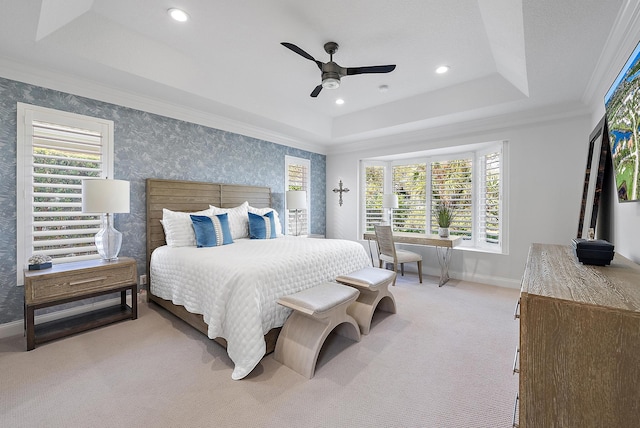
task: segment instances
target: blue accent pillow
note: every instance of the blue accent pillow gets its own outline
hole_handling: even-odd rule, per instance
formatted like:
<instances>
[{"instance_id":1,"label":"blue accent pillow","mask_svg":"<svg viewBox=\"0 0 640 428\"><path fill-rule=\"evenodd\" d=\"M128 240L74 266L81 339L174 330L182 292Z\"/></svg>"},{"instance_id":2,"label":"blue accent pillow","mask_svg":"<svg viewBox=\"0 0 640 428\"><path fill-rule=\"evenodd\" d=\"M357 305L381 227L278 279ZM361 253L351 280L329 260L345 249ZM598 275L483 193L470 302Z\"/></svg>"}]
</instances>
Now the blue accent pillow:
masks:
<instances>
[{"instance_id":1,"label":"blue accent pillow","mask_svg":"<svg viewBox=\"0 0 640 428\"><path fill-rule=\"evenodd\" d=\"M225 245L233 243L228 221L227 215L226 213L210 217L208 216L190 215L196 237L196 243L197 247L209 247Z\"/></svg>"},{"instance_id":2,"label":"blue accent pillow","mask_svg":"<svg viewBox=\"0 0 640 428\"><path fill-rule=\"evenodd\" d=\"M272 239L277 237L275 222L273 211L270 211L263 216L249 212L248 214L249 220L249 234L251 239Z\"/></svg>"}]
</instances>

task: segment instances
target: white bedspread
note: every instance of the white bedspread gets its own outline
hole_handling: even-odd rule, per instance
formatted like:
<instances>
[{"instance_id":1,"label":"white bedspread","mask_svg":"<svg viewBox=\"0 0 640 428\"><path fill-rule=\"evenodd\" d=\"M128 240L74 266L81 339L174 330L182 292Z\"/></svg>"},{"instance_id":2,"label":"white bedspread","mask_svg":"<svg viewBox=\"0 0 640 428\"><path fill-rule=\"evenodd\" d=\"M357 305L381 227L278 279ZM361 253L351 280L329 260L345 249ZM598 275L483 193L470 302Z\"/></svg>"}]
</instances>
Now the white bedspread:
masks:
<instances>
[{"instance_id":1,"label":"white bedspread","mask_svg":"<svg viewBox=\"0 0 640 428\"><path fill-rule=\"evenodd\" d=\"M154 294L175 304L184 306L189 312L201 314L208 326L209 338L223 337L227 342L227 353L235 364L232 379L240 379L248 375L267 352L263 336L271 329L283 325L291 310L277 304L276 300L282 295L291 294L326 281L333 281L336 276L361 269L371 263L366 251L358 242L328 239L309 239L294 237L280 237L276 239L264 240L240 239L229 245L207 248L186 247L172 248L167 246L159 247L153 252L151 260L151 290Z\"/></svg>"}]
</instances>

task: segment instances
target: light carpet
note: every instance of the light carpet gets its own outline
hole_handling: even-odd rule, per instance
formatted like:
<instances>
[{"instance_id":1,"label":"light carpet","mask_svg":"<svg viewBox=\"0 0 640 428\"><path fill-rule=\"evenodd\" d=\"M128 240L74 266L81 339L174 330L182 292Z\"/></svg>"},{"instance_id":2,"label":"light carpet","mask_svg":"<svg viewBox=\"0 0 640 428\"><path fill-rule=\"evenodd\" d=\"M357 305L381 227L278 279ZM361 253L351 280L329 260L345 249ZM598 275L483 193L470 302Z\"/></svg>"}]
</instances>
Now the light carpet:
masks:
<instances>
[{"instance_id":1,"label":"light carpet","mask_svg":"<svg viewBox=\"0 0 640 428\"><path fill-rule=\"evenodd\" d=\"M25 339L21 336L0 340L0 427L421 427L510 427L518 379L512 373L513 358L518 339L518 322L513 320L513 310L519 294L518 290L452 280L440 289L435 277L426 277L423 284L418 283L415 275L407 274L392 289L399 310L396 315L376 312L370 333L357 343L332 334L321 351L314 379L309 380L274 361L271 355L266 356L247 378L236 382L231 379L232 363L222 347L160 308L140 298L138 320L122 322L38 346L34 351L26 352Z\"/></svg>"}]
</instances>

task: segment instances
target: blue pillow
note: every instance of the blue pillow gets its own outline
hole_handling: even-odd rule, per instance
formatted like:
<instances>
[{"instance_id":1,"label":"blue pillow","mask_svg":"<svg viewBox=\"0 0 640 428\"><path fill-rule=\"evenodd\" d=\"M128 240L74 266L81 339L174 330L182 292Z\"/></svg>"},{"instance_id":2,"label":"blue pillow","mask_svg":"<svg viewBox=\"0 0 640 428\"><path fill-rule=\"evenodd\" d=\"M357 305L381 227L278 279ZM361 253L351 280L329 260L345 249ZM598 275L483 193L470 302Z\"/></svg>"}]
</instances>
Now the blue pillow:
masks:
<instances>
[{"instance_id":1,"label":"blue pillow","mask_svg":"<svg viewBox=\"0 0 640 428\"><path fill-rule=\"evenodd\" d=\"M263 216L249 212L248 214L249 218L249 234L251 239L272 239L277 237L275 225L275 220L273 212L272 210Z\"/></svg>"},{"instance_id":2,"label":"blue pillow","mask_svg":"<svg viewBox=\"0 0 640 428\"><path fill-rule=\"evenodd\" d=\"M233 243L228 221L227 215L226 213L213 216L214 217L194 215L190 215L196 237L196 241L197 247L209 247L225 245Z\"/></svg>"}]
</instances>

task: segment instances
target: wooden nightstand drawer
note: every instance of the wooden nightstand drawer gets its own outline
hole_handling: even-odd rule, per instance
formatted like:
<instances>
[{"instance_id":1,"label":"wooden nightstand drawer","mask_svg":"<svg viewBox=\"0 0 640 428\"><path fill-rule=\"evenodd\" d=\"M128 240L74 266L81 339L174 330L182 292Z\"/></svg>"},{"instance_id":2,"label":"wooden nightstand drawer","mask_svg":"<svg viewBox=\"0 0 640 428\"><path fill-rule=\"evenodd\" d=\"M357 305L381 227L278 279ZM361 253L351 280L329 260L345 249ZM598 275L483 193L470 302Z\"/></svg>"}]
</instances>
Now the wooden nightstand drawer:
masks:
<instances>
[{"instance_id":1,"label":"wooden nightstand drawer","mask_svg":"<svg viewBox=\"0 0 640 428\"><path fill-rule=\"evenodd\" d=\"M92 269L60 275L43 276L31 281L31 287L27 291L28 303L38 303L52 299L72 297L89 292L112 288L118 285L125 285L135 282L135 264L125 266L115 266L111 268L101 269Z\"/></svg>"}]
</instances>

